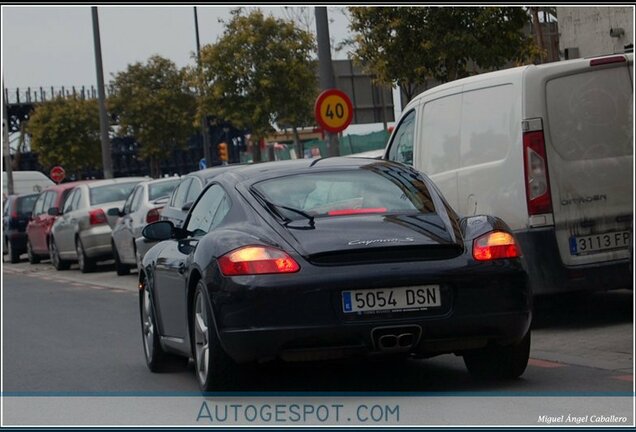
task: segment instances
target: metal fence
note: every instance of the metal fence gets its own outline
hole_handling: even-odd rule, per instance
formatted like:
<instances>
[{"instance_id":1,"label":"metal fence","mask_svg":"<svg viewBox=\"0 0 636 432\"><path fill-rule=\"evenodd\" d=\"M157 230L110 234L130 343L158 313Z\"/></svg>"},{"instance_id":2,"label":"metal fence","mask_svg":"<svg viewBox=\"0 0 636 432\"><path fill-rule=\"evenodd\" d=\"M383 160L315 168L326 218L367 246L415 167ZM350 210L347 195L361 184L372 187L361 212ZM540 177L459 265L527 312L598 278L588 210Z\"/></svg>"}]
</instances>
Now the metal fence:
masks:
<instances>
[{"instance_id":1,"label":"metal fence","mask_svg":"<svg viewBox=\"0 0 636 432\"><path fill-rule=\"evenodd\" d=\"M90 87L84 86L56 86L32 88L28 86L26 89L22 88L5 89L5 101L9 104L29 104L50 101L59 98L97 99L98 95L97 88L91 85ZM106 86L105 89L107 97L113 93L113 86Z\"/></svg>"}]
</instances>

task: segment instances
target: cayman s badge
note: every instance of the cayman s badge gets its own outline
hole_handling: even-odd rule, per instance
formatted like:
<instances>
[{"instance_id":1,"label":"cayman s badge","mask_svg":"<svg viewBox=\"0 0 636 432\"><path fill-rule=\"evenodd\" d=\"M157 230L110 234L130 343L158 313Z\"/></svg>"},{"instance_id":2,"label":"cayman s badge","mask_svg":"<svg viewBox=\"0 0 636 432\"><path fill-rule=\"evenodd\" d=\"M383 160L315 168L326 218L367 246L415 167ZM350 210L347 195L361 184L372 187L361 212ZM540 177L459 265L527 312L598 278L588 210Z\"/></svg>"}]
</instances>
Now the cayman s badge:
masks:
<instances>
[{"instance_id":1,"label":"cayman s badge","mask_svg":"<svg viewBox=\"0 0 636 432\"><path fill-rule=\"evenodd\" d=\"M383 239L361 240L355 240L348 242L348 245L362 245L367 246L375 244L392 243L396 243L405 242L410 243L416 241L410 237L406 237L404 238L397 238Z\"/></svg>"}]
</instances>

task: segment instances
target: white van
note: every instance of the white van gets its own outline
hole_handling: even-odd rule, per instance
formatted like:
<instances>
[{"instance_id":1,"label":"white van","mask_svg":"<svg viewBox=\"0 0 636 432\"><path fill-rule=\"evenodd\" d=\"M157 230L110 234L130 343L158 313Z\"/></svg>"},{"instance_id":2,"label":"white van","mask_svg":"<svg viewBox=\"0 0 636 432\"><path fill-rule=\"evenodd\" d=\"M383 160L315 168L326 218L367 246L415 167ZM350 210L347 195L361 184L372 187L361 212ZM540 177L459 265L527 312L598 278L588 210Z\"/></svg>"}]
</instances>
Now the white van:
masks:
<instances>
[{"instance_id":1,"label":"white van","mask_svg":"<svg viewBox=\"0 0 636 432\"><path fill-rule=\"evenodd\" d=\"M44 174L38 171L13 171L12 173L14 190L14 194L18 195L30 193L36 193L54 184L52 180ZM8 196L8 186L7 173L3 171L2 176L3 197Z\"/></svg>"},{"instance_id":2,"label":"white van","mask_svg":"<svg viewBox=\"0 0 636 432\"><path fill-rule=\"evenodd\" d=\"M629 267L633 212L633 53L527 66L478 75L444 84L418 95L405 108L388 144L384 158L407 163L431 177L454 209L463 215L492 214L500 217L515 231L527 261L534 294L552 293L582 289L605 289L632 287L632 277Z\"/></svg>"}]
</instances>

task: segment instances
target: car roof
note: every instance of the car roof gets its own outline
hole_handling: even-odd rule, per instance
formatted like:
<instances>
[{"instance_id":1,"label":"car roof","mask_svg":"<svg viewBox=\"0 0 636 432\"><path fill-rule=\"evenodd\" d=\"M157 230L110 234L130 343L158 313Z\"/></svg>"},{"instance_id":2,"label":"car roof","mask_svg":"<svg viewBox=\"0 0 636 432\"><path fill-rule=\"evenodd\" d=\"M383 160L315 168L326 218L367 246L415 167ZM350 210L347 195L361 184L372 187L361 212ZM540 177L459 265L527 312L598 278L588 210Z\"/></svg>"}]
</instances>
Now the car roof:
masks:
<instances>
[{"instance_id":1,"label":"car roof","mask_svg":"<svg viewBox=\"0 0 636 432\"><path fill-rule=\"evenodd\" d=\"M176 176L170 176L172 177L167 177L156 179L151 179L143 183L147 186L166 182L173 181L180 181L182 177Z\"/></svg>"},{"instance_id":2,"label":"car roof","mask_svg":"<svg viewBox=\"0 0 636 432\"><path fill-rule=\"evenodd\" d=\"M199 177L204 183L208 180L228 171L234 170L241 167L246 166L245 164L234 164L232 165L221 165L201 170L195 171L189 173L183 177L189 176Z\"/></svg>"},{"instance_id":3,"label":"car roof","mask_svg":"<svg viewBox=\"0 0 636 432\"><path fill-rule=\"evenodd\" d=\"M79 180L81 181L76 181L58 184L53 185L46 188L41 192L52 191L61 192L68 189L71 189L79 185L86 183L96 181L94 180Z\"/></svg>"},{"instance_id":4,"label":"car roof","mask_svg":"<svg viewBox=\"0 0 636 432\"><path fill-rule=\"evenodd\" d=\"M140 182L149 179L142 177L122 177L120 178L106 179L100 180L96 180L90 183L85 184L90 188L102 186L127 183L136 182L134 181Z\"/></svg>"},{"instance_id":5,"label":"car roof","mask_svg":"<svg viewBox=\"0 0 636 432\"><path fill-rule=\"evenodd\" d=\"M273 177L310 171L311 170L322 171L328 169L335 169L358 168L372 165L376 166L380 165L393 166L394 162L376 159L351 157L329 157L318 159L302 159L261 163L246 165L237 168L230 173L241 179Z\"/></svg>"}]
</instances>

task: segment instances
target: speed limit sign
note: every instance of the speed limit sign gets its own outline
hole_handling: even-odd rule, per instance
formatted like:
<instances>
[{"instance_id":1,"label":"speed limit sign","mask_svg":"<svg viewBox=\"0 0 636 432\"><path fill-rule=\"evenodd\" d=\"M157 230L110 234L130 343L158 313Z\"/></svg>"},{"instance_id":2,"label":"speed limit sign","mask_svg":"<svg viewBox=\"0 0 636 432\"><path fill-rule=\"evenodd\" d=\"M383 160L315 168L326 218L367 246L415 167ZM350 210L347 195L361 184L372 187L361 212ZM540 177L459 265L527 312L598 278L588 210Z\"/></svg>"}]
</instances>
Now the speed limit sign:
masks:
<instances>
[{"instance_id":1,"label":"speed limit sign","mask_svg":"<svg viewBox=\"0 0 636 432\"><path fill-rule=\"evenodd\" d=\"M321 127L329 132L336 133L346 129L352 120L353 114L353 107L350 98L343 92L337 89L333 88L323 91L317 98L315 105L315 116L318 123Z\"/></svg>"}]
</instances>

